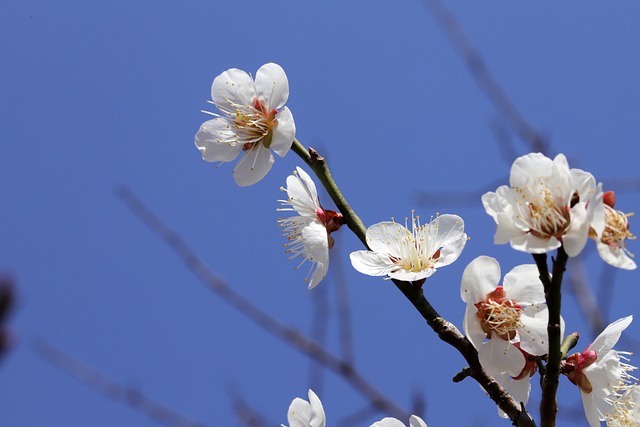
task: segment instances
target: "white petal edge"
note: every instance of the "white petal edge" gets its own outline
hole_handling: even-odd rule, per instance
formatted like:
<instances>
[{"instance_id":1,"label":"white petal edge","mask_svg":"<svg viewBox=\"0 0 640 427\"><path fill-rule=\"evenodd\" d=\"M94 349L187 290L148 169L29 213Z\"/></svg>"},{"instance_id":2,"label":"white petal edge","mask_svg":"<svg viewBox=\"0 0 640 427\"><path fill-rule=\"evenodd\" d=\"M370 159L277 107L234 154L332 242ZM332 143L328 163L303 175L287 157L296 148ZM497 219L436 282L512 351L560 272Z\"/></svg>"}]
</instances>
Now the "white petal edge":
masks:
<instances>
[{"instance_id":1,"label":"white petal edge","mask_svg":"<svg viewBox=\"0 0 640 427\"><path fill-rule=\"evenodd\" d=\"M621 334L631 323L633 319L633 316L628 316L617 320L609 325L599 334L589 348L595 351L597 355L603 355L612 349L620 338Z\"/></svg>"},{"instance_id":2,"label":"white petal edge","mask_svg":"<svg viewBox=\"0 0 640 427\"><path fill-rule=\"evenodd\" d=\"M387 276L396 266L388 257L374 252L366 251L363 250L350 253L350 258L353 268L361 273L372 276Z\"/></svg>"},{"instance_id":3,"label":"white petal edge","mask_svg":"<svg viewBox=\"0 0 640 427\"><path fill-rule=\"evenodd\" d=\"M222 73L215 78L212 84L211 91L212 100L221 112L234 116L236 108L233 104L251 106L256 95L253 79L247 72L236 68L232 68Z\"/></svg>"},{"instance_id":4,"label":"white petal edge","mask_svg":"<svg viewBox=\"0 0 640 427\"><path fill-rule=\"evenodd\" d=\"M290 149L294 141L296 130L295 123L291 112L286 106L276 115L277 121L278 119L277 125L273 130L272 140L270 147L273 151L281 157L284 157Z\"/></svg>"},{"instance_id":5,"label":"white petal edge","mask_svg":"<svg viewBox=\"0 0 640 427\"><path fill-rule=\"evenodd\" d=\"M485 299L487 294L495 290L500 281L501 272L499 263L495 258L484 256L479 256L470 262L466 267L463 273L461 283L461 297L464 302L469 302L476 303Z\"/></svg>"},{"instance_id":6,"label":"white petal edge","mask_svg":"<svg viewBox=\"0 0 640 427\"><path fill-rule=\"evenodd\" d=\"M230 162L237 158L242 150L242 146L228 143L223 141L231 139L235 139L235 133L230 130L228 121L224 118L216 118L207 121L202 124L195 137L195 146L199 149L204 160L210 162Z\"/></svg>"},{"instance_id":7,"label":"white petal edge","mask_svg":"<svg viewBox=\"0 0 640 427\"><path fill-rule=\"evenodd\" d=\"M289 95L289 85L287 76L283 69L280 65L273 63L267 63L260 67L256 73L255 82L256 95L263 100L269 110L282 108L288 99Z\"/></svg>"}]
</instances>

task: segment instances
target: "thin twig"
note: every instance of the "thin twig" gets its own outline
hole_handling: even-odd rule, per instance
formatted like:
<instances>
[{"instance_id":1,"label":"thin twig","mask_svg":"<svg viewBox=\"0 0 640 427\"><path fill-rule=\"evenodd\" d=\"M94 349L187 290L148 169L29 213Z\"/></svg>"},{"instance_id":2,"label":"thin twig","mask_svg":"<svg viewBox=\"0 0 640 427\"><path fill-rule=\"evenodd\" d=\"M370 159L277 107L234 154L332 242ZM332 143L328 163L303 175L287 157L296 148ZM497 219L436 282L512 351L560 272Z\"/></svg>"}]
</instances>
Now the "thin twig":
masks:
<instances>
[{"instance_id":1,"label":"thin twig","mask_svg":"<svg viewBox=\"0 0 640 427\"><path fill-rule=\"evenodd\" d=\"M264 330L320 363L340 376L378 409L383 412L400 419L407 419L410 415L386 397L377 389L350 363L332 354L316 342L310 339L297 330L283 324L243 296L235 291L213 273L181 236L167 225L139 200L128 188L123 187L118 190L118 195L137 217L155 234L167 243L174 253L182 259L188 268L204 285L245 316L253 321Z\"/></svg>"},{"instance_id":2,"label":"thin twig","mask_svg":"<svg viewBox=\"0 0 640 427\"><path fill-rule=\"evenodd\" d=\"M424 0L424 4L428 7L434 17L458 53L464 61L470 73L480 88L495 107L506 120L509 126L518 136L523 141L528 144L531 151L547 152L549 148L546 139L528 122L508 96L506 92L488 70L482 57L473 45L456 19L442 2L438 0Z\"/></svg>"},{"instance_id":3,"label":"thin twig","mask_svg":"<svg viewBox=\"0 0 640 427\"><path fill-rule=\"evenodd\" d=\"M607 305L601 295L600 297L596 298L592 288L589 284L589 280L587 276L584 259L583 254L568 261L568 267L571 274L567 283L576 299L581 310L584 314L589 325L591 331L595 336L606 327L605 313ZM604 265L603 272L609 270ZM608 285L613 282L611 280ZM608 290L611 287L607 286Z\"/></svg>"},{"instance_id":4,"label":"thin twig","mask_svg":"<svg viewBox=\"0 0 640 427\"><path fill-rule=\"evenodd\" d=\"M83 383L92 389L117 402L130 407L135 410L148 416L163 425L171 427L210 427L210 425L193 420L174 410L148 397L138 390L125 386L106 376L96 369L60 350L43 340L39 340L34 343L34 350L45 360L77 380Z\"/></svg>"},{"instance_id":5,"label":"thin twig","mask_svg":"<svg viewBox=\"0 0 640 427\"><path fill-rule=\"evenodd\" d=\"M324 286L317 289L312 293L313 309L310 338L322 346L326 346L327 338L327 322L329 317L328 288ZM309 375L309 388L313 389L316 394L323 395L324 371L323 365L312 359L310 360Z\"/></svg>"},{"instance_id":6,"label":"thin twig","mask_svg":"<svg viewBox=\"0 0 640 427\"><path fill-rule=\"evenodd\" d=\"M6 326L9 317L14 308L16 296L14 281L8 277L0 277L0 361L4 358L12 346L12 341L11 334Z\"/></svg>"},{"instance_id":7,"label":"thin twig","mask_svg":"<svg viewBox=\"0 0 640 427\"><path fill-rule=\"evenodd\" d=\"M342 255L339 244L337 242L333 249L335 255L331 261L331 270L333 282L335 285L335 290L337 311L339 339L342 358L350 363L354 362L353 334L353 330L351 318L351 310L348 285L345 274Z\"/></svg>"}]
</instances>

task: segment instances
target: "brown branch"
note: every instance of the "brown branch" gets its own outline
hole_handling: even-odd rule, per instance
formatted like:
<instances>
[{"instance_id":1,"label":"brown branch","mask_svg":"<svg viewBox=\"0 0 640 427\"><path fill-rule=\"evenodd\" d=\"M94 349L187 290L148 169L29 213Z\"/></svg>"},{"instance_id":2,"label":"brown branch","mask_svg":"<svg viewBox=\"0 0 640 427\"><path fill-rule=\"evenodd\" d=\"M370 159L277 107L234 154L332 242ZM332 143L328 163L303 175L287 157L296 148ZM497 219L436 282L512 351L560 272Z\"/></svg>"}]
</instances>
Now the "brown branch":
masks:
<instances>
[{"instance_id":1,"label":"brown branch","mask_svg":"<svg viewBox=\"0 0 640 427\"><path fill-rule=\"evenodd\" d=\"M409 414L387 398L370 383L366 379L362 374L357 371L354 365L332 354L316 342L311 340L295 329L281 323L230 287L213 273L184 240L181 236L167 225L139 200L130 189L123 187L118 190L118 195L131 210L152 232L165 241L177 256L183 260L189 270L208 288L214 292L228 304L253 321L264 330L288 344L342 377L349 384L381 411L399 419L408 419Z\"/></svg>"},{"instance_id":2,"label":"brown branch","mask_svg":"<svg viewBox=\"0 0 640 427\"><path fill-rule=\"evenodd\" d=\"M560 368L562 358L561 343L561 302L562 298L561 287L568 257L562 245L558 250L556 258L553 262L553 271L550 278L548 268L546 254L534 254L533 256L540 273L540 278L544 286L545 298L549 314L547 330L548 334L549 351L545 374L542 380L542 393L540 409L542 427L555 427L558 408L556 396L559 382Z\"/></svg>"},{"instance_id":3,"label":"brown branch","mask_svg":"<svg viewBox=\"0 0 640 427\"><path fill-rule=\"evenodd\" d=\"M117 402L130 407L135 410L148 416L163 425L173 427L210 427L210 425L195 421L144 395L141 391L122 385L106 376L94 368L80 361L42 340L34 342L34 350L46 361L92 389Z\"/></svg>"},{"instance_id":4,"label":"brown branch","mask_svg":"<svg viewBox=\"0 0 640 427\"><path fill-rule=\"evenodd\" d=\"M313 304L310 339L322 346L326 346L327 338L327 324L329 316L328 287L323 286L313 291L311 297ZM311 359L309 369L309 380L308 382L309 388L313 389L316 394L323 395L324 373L323 366Z\"/></svg>"}]
</instances>

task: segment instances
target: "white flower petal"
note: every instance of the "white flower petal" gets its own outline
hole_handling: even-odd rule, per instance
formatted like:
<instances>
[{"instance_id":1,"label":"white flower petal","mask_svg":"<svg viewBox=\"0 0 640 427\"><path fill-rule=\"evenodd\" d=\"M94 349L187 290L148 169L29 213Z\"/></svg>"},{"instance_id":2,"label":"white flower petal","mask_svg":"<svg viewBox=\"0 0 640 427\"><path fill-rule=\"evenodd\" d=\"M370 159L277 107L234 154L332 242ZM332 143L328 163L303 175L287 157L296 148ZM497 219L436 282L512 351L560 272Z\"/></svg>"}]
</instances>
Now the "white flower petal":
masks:
<instances>
[{"instance_id":1,"label":"white flower petal","mask_svg":"<svg viewBox=\"0 0 640 427\"><path fill-rule=\"evenodd\" d=\"M386 417L381 420L374 423L369 427L405 427L404 423L395 418L390 417Z\"/></svg>"},{"instance_id":2,"label":"white flower petal","mask_svg":"<svg viewBox=\"0 0 640 427\"><path fill-rule=\"evenodd\" d=\"M289 427L309 427L309 423L311 418L311 405L306 401L300 398L295 398L290 405L287 415Z\"/></svg>"},{"instance_id":3,"label":"white flower petal","mask_svg":"<svg viewBox=\"0 0 640 427\"><path fill-rule=\"evenodd\" d=\"M553 191L557 194L565 197L564 201L565 205L569 203L575 190L572 185L571 175L566 157L562 154L558 154L553 160L553 163L551 171L550 180L554 185Z\"/></svg>"},{"instance_id":4,"label":"white flower petal","mask_svg":"<svg viewBox=\"0 0 640 427\"><path fill-rule=\"evenodd\" d=\"M594 351L599 355L604 354L610 351L620 338L621 334L631 323L633 319L633 316L627 316L616 321L607 326L598 336L591 345L590 349Z\"/></svg>"},{"instance_id":5,"label":"white flower petal","mask_svg":"<svg viewBox=\"0 0 640 427\"><path fill-rule=\"evenodd\" d=\"M534 356L540 356L548 354L548 333L547 329L548 323L548 310L545 304L526 307L520 318L521 325L518 329L521 345L521 349Z\"/></svg>"},{"instance_id":6,"label":"white flower petal","mask_svg":"<svg viewBox=\"0 0 640 427\"><path fill-rule=\"evenodd\" d=\"M593 397L591 393L586 393L581 390L580 392L582 397L583 405L586 417L590 427L601 427L599 412L594 402Z\"/></svg>"},{"instance_id":7,"label":"white flower petal","mask_svg":"<svg viewBox=\"0 0 640 427\"><path fill-rule=\"evenodd\" d=\"M260 67L256 73L255 84L255 89L259 98L265 102L267 110L278 109L282 108L288 99L289 95L289 86L287 77L282 67L274 63L267 63Z\"/></svg>"},{"instance_id":8,"label":"white flower petal","mask_svg":"<svg viewBox=\"0 0 640 427\"><path fill-rule=\"evenodd\" d=\"M577 191L581 202L585 202L593 198L595 191L596 187L596 183L595 179L592 174L582 170L573 168L570 171L572 186L573 191Z\"/></svg>"},{"instance_id":9,"label":"white flower petal","mask_svg":"<svg viewBox=\"0 0 640 427\"><path fill-rule=\"evenodd\" d=\"M274 162L274 158L270 151L261 145L260 143L250 150L246 152L242 159L237 163L233 171L233 176L236 183L240 186L248 186L256 183L263 179L270 170Z\"/></svg>"},{"instance_id":10,"label":"white flower petal","mask_svg":"<svg viewBox=\"0 0 640 427\"><path fill-rule=\"evenodd\" d=\"M306 216L317 219L317 211L320 206L315 184L308 174L300 167L296 167L296 174L288 176L286 180L288 199L286 203L290 204L296 212L302 216Z\"/></svg>"},{"instance_id":11,"label":"white flower petal","mask_svg":"<svg viewBox=\"0 0 640 427\"><path fill-rule=\"evenodd\" d=\"M512 379L504 385L506 390L513 398L517 402L526 405L528 401L530 393L531 387L530 381L530 377L526 377L518 380Z\"/></svg>"},{"instance_id":12,"label":"white flower petal","mask_svg":"<svg viewBox=\"0 0 640 427\"><path fill-rule=\"evenodd\" d=\"M353 268L360 272L372 276L387 276L392 270L396 268L395 264L386 256L373 252L361 250L350 253L350 258Z\"/></svg>"},{"instance_id":13,"label":"white flower petal","mask_svg":"<svg viewBox=\"0 0 640 427\"><path fill-rule=\"evenodd\" d=\"M227 142L235 139L235 133L229 129L229 122L224 118L215 118L204 122L195 136L195 144L201 152L203 159L209 162L226 162L233 161L239 154L242 150L242 146Z\"/></svg>"},{"instance_id":14,"label":"white flower petal","mask_svg":"<svg viewBox=\"0 0 640 427\"><path fill-rule=\"evenodd\" d=\"M273 130L273 134L270 148L281 157L284 157L290 149L294 141L296 129L291 111L286 106L275 116L278 122L276 127Z\"/></svg>"},{"instance_id":15,"label":"white flower petal","mask_svg":"<svg viewBox=\"0 0 640 427\"><path fill-rule=\"evenodd\" d=\"M588 221L586 208L585 204L581 202L574 206L571 210L571 221L568 229L563 237L563 246L568 256L573 257L577 256L583 249L587 241L590 225Z\"/></svg>"},{"instance_id":16,"label":"white flower petal","mask_svg":"<svg viewBox=\"0 0 640 427\"><path fill-rule=\"evenodd\" d=\"M461 297L464 302L469 302L476 303L485 299L487 294L495 290L499 283L501 274L499 263L496 259L485 256L479 256L468 264L463 273L461 283Z\"/></svg>"},{"instance_id":17,"label":"white flower petal","mask_svg":"<svg viewBox=\"0 0 640 427\"><path fill-rule=\"evenodd\" d=\"M410 427L427 427L427 424L419 417L415 415L411 415L409 421L409 423Z\"/></svg>"},{"instance_id":18,"label":"white flower petal","mask_svg":"<svg viewBox=\"0 0 640 427\"><path fill-rule=\"evenodd\" d=\"M311 262L317 263L309 283L309 289L314 288L326 275L329 265L329 249L327 232L325 226L318 221L310 221L301 231L301 236L306 255Z\"/></svg>"},{"instance_id":19,"label":"white flower petal","mask_svg":"<svg viewBox=\"0 0 640 427\"><path fill-rule=\"evenodd\" d=\"M311 409L311 415L309 423L309 427L325 427L326 421L325 415L322 404L320 400L316 394L309 388L308 393L309 401Z\"/></svg>"},{"instance_id":20,"label":"white flower petal","mask_svg":"<svg viewBox=\"0 0 640 427\"><path fill-rule=\"evenodd\" d=\"M366 238L367 244L371 250L371 251L395 256L397 257L401 255L401 252L398 248L398 242L410 236L410 232L403 226L394 222L381 222L371 226L367 229Z\"/></svg>"},{"instance_id":21,"label":"white flower petal","mask_svg":"<svg viewBox=\"0 0 640 427\"><path fill-rule=\"evenodd\" d=\"M424 270L416 272L417 271L410 271L400 268L396 270L388 272L388 275L390 278L408 282L421 280L430 277L437 270L434 268L428 268Z\"/></svg>"},{"instance_id":22,"label":"white flower petal","mask_svg":"<svg viewBox=\"0 0 640 427\"><path fill-rule=\"evenodd\" d=\"M429 229L436 229L437 235L435 246L441 248L441 252L436 264L437 267L445 266L450 264L457 260L465 246L467 241L467 236L464 232L464 222L462 218L456 215L447 214L443 214L433 220Z\"/></svg>"},{"instance_id":23,"label":"white flower petal","mask_svg":"<svg viewBox=\"0 0 640 427\"><path fill-rule=\"evenodd\" d=\"M536 265L531 264L515 266L510 272L506 274L503 280L503 287L508 298L513 300L522 305L536 304L545 302L544 288L539 276L539 272Z\"/></svg>"},{"instance_id":24,"label":"white flower petal","mask_svg":"<svg viewBox=\"0 0 640 427\"><path fill-rule=\"evenodd\" d=\"M520 374L525 366L526 361L521 351L512 344L493 335L491 339L484 343L478 351L478 356L482 366L489 372L503 372L515 377Z\"/></svg>"},{"instance_id":25,"label":"white flower petal","mask_svg":"<svg viewBox=\"0 0 640 427\"><path fill-rule=\"evenodd\" d=\"M590 200L588 208L590 212L590 216L591 226L599 238L596 240L600 241L600 239L603 234L605 227L605 209L603 201L604 191L603 193L602 183L598 183L594 196Z\"/></svg>"},{"instance_id":26,"label":"white flower petal","mask_svg":"<svg viewBox=\"0 0 640 427\"><path fill-rule=\"evenodd\" d=\"M468 302L463 321L463 329L466 336L476 349L480 348L486 336L486 334L483 330L480 322L477 316L477 309L474 305L472 301Z\"/></svg>"},{"instance_id":27,"label":"white flower petal","mask_svg":"<svg viewBox=\"0 0 640 427\"><path fill-rule=\"evenodd\" d=\"M527 234L511 239L511 247L517 250L529 253L546 253L558 248L563 244L553 236L548 240L537 237L530 234Z\"/></svg>"},{"instance_id":28,"label":"white flower petal","mask_svg":"<svg viewBox=\"0 0 640 427\"><path fill-rule=\"evenodd\" d=\"M550 176L552 170L553 164L552 160L540 153L531 153L515 160L511 168L510 175L510 186L522 188L527 186L532 179L543 176Z\"/></svg>"},{"instance_id":29,"label":"white flower petal","mask_svg":"<svg viewBox=\"0 0 640 427\"><path fill-rule=\"evenodd\" d=\"M233 68L224 72L215 78L212 85L211 92L212 99L220 111L226 114L235 114L236 109L236 105L252 105L253 101L256 97L256 93L253 80L249 74L239 69Z\"/></svg>"},{"instance_id":30,"label":"white flower petal","mask_svg":"<svg viewBox=\"0 0 640 427\"><path fill-rule=\"evenodd\" d=\"M637 268L636 263L628 256L626 252L619 247L615 246L610 246L604 243L600 239L596 243L598 252L602 259L610 265L619 268L627 270L633 270Z\"/></svg>"}]
</instances>

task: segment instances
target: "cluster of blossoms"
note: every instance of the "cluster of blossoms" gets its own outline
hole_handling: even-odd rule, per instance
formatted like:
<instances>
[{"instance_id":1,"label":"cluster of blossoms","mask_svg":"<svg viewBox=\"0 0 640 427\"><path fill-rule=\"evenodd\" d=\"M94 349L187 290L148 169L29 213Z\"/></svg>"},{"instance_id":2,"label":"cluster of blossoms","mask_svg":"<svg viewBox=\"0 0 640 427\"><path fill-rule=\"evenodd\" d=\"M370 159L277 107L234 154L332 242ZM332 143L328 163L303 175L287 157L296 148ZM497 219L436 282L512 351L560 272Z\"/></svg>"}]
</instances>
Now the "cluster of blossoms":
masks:
<instances>
[{"instance_id":1,"label":"cluster of blossoms","mask_svg":"<svg viewBox=\"0 0 640 427\"><path fill-rule=\"evenodd\" d=\"M569 167L566 157L560 153L552 160L539 152L516 158L511 168L509 184L482 195L482 205L496 223L495 244L509 244L516 250L533 254L545 254L554 250L563 250L569 258L579 255L591 237L595 242L599 254L609 265L628 270L637 268L626 242L636 238L629 230L629 215L615 209L615 194L605 191L590 173ZM549 351L549 310L539 268L536 264L517 265L501 279L501 270L497 259L480 255L468 264L462 275L460 295L466 306L463 325L466 336L477 350L480 363L517 401L526 404L529 398L531 378ZM286 155L294 142L295 126L291 112L284 106L289 96L288 79L280 66L269 62L258 69L255 80L243 70L229 69L214 79L211 91L212 102L222 114L211 113L215 118L204 123L196 135L195 142L205 161L228 163L244 153L232 172L237 185L246 186L259 182L275 163L271 150L280 156ZM401 225L392 220L375 224L366 229L366 250L351 252L350 259L354 269L364 274L410 283L418 288L441 267L449 265L459 258L468 240L463 219L453 214L438 214L425 224L413 213ZM629 353L612 350L622 332L632 322L630 316L611 323L583 353L573 354L561 362L562 373L579 388L589 425L596 427L604 420L609 427L640 427L640 384L630 373L637 368L628 363ZM278 211L296 214L277 221L287 241L285 251L291 255L311 264L306 280L311 290L326 277L329 266L329 251L335 242L331 235L348 220L341 213L322 208L313 179L298 166L281 189L287 194ZM325 427L325 415L319 398L309 389L309 402L297 397L291 404L288 414L289 427ZM404 423L393 418L384 418L370 427L403 427ZM425 422L415 415L409 419L410 427L426 427ZM560 317L560 335L564 336L564 321Z\"/></svg>"},{"instance_id":2,"label":"cluster of blossoms","mask_svg":"<svg viewBox=\"0 0 640 427\"><path fill-rule=\"evenodd\" d=\"M289 427L325 427L326 423L326 419L323 407L321 402L317 395L309 388L308 393L309 402L299 398L295 398L290 404L287 416ZM373 424L369 427L407 427L401 421L391 417L387 417ZM427 427L427 424L419 417L415 415L411 415L409 422L409 427Z\"/></svg>"}]
</instances>

